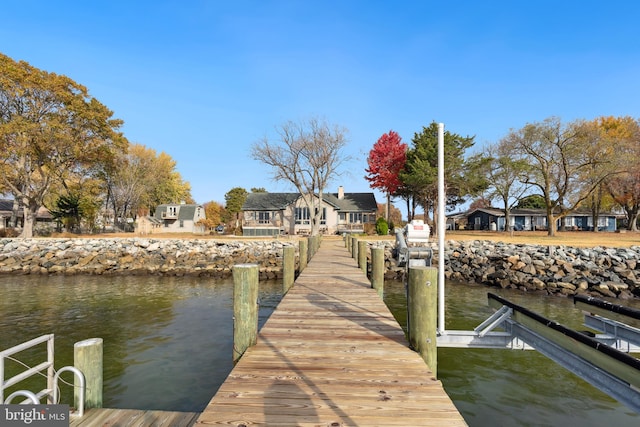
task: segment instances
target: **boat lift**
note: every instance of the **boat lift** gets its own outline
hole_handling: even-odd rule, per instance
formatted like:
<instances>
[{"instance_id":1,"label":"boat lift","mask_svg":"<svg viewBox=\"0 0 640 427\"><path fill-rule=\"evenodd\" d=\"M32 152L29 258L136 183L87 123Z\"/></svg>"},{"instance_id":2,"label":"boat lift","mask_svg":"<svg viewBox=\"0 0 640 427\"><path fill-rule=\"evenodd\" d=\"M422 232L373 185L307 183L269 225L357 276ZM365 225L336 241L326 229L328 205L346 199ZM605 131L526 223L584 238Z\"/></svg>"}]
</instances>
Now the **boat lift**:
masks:
<instances>
[{"instance_id":1,"label":"boat lift","mask_svg":"<svg viewBox=\"0 0 640 427\"><path fill-rule=\"evenodd\" d=\"M533 348L640 414L640 360L628 353L640 353L640 330L626 323L640 320L640 311L606 302L592 297L574 296L574 305L585 313L585 326L601 333L579 332L566 327L492 293L487 294L489 305L497 311L472 331L445 331L444 258L445 215L444 202L445 198L444 183L444 123L438 123L438 220L437 224L438 250L438 280L437 347L522 349L527 351ZM401 230L396 230L397 265L408 269L415 266L430 266L433 256L432 248L427 245L429 232L428 225L413 221L405 227L406 239ZM615 320L609 317L623 318Z\"/></svg>"}]
</instances>

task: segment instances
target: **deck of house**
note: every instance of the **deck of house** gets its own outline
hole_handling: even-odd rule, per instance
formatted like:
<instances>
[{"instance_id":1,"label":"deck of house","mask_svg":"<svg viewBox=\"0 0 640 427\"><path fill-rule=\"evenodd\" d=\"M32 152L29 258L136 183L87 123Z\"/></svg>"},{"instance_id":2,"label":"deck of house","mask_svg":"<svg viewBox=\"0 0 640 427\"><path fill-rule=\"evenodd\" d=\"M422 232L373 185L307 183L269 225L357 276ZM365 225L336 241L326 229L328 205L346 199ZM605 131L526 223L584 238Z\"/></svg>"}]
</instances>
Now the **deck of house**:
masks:
<instances>
[{"instance_id":1,"label":"deck of house","mask_svg":"<svg viewBox=\"0 0 640 427\"><path fill-rule=\"evenodd\" d=\"M197 420L196 425L277 426L462 426L466 423L438 381L418 354L410 349L403 331L340 240L326 240L260 331L257 345L249 348Z\"/></svg>"}]
</instances>

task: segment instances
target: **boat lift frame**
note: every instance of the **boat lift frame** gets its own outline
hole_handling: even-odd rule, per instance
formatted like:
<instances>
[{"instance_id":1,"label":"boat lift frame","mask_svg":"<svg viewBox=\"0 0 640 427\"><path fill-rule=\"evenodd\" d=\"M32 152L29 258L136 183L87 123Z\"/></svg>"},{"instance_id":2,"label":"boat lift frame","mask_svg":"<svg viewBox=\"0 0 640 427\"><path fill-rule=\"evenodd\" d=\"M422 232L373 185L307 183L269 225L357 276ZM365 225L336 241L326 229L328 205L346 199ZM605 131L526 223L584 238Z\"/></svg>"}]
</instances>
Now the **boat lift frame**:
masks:
<instances>
[{"instance_id":1,"label":"boat lift frame","mask_svg":"<svg viewBox=\"0 0 640 427\"><path fill-rule=\"evenodd\" d=\"M437 337L437 347L525 349L534 349L640 414L640 360L627 353L640 351L640 330L622 322L610 319L597 314L613 313L640 320L640 311L612 304L592 297L576 296L573 303L585 312L585 325L604 334L593 334L573 330L489 292L488 297L489 305L497 311L472 331L449 331ZM505 331L494 331L498 327Z\"/></svg>"},{"instance_id":2,"label":"boat lift frame","mask_svg":"<svg viewBox=\"0 0 640 427\"><path fill-rule=\"evenodd\" d=\"M444 123L438 123L438 187L437 220L438 282L437 332L437 347L527 349L533 348L640 414L640 360L627 354L640 351L640 330L621 322L605 317L613 314L640 321L640 311L618 306L593 298L576 296L573 303L585 312L585 325L602 333L598 335L575 331L543 317L492 293L488 294L489 304L497 311L472 331L449 331L445 329L444 242L446 229L444 171ZM430 247L420 249L408 248L401 233L396 232L398 265L408 269L413 266L431 265L432 251ZM498 327L504 331L495 331Z\"/></svg>"}]
</instances>

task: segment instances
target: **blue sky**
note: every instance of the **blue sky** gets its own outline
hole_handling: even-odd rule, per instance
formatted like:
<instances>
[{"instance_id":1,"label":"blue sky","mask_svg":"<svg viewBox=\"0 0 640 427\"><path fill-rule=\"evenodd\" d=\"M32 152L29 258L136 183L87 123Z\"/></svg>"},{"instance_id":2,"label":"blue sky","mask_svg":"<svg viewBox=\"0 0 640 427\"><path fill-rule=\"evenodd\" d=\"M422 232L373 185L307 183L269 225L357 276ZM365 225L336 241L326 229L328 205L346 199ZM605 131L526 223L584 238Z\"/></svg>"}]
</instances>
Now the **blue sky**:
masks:
<instances>
[{"instance_id":1,"label":"blue sky","mask_svg":"<svg viewBox=\"0 0 640 427\"><path fill-rule=\"evenodd\" d=\"M129 140L166 153L176 160L179 173L192 185L192 194L199 204L212 200L224 203L224 194L234 187L264 187L269 191L293 191L290 185L272 181L269 168L249 158L250 146L263 137L275 137L275 128L286 122L318 117L349 129L346 153L354 158L327 190L334 191L342 184L347 192L372 191L364 178L368 151L382 134L395 129L409 145L414 134L433 121L445 123L446 131L475 136L477 149L506 135L509 130L556 115L566 121L609 115L640 117L640 2L630 1L344 1L188 1L96 1L4 0L0 6L0 52L48 71L66 75L83 85L125 123L122 130ZM376 191L379 203L385 197Z\"/></svg>"}]
</instances>

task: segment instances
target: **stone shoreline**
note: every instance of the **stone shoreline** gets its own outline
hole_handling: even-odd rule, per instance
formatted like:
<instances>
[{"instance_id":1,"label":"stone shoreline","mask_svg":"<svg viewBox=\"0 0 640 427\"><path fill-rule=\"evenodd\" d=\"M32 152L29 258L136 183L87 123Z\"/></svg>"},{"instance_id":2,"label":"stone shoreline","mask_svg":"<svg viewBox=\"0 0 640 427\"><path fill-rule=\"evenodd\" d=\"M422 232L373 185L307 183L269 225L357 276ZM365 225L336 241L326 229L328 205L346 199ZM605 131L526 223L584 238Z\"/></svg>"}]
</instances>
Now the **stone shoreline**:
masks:
<instances>
[{"instance_id":1,"label":"stone shoreline","mask_svg":"<svg viewBox=\"0 0 640 427\"><path fill-rule=\"evenodd\" d=\"M194 239L112 238L81 239L18 239L0 238L0 274L23 274L156 275L179 276L187 275L222 278L231 276L233 264L254 263L259 265L261 279L277 279L282 277L282 258L283 246L297 243L277 240L259 241ZM459 282L472 282L495 287L519 289L525 291L567 296L581 294L627 299L640 296L640 245L629 248L578 248L559 246L508 244L499 242L475 240L475 241L446 241L445 278ZM403 275L392 256L394 242L369 242L370 246L384 244L387 270L385 276L389 279L400 279Z\"/></svg>"},{"instance_id":2,"label":"stone shoreline","mask_svg":"<svg viewBox=\"0 0 640 427\"><path fill-rule=\"evenodd\" d=\"M271 279L281 277L283 242L277 241L220 241L205 239L104 238L88 239L6 239L0 239L0 274L49 274L72 275L80 274L97 275L156 275L179 276L189 275L221 278L230 276L234 264L250 263L259 264L261 279Z\"/></svg>"}]
</instances>

